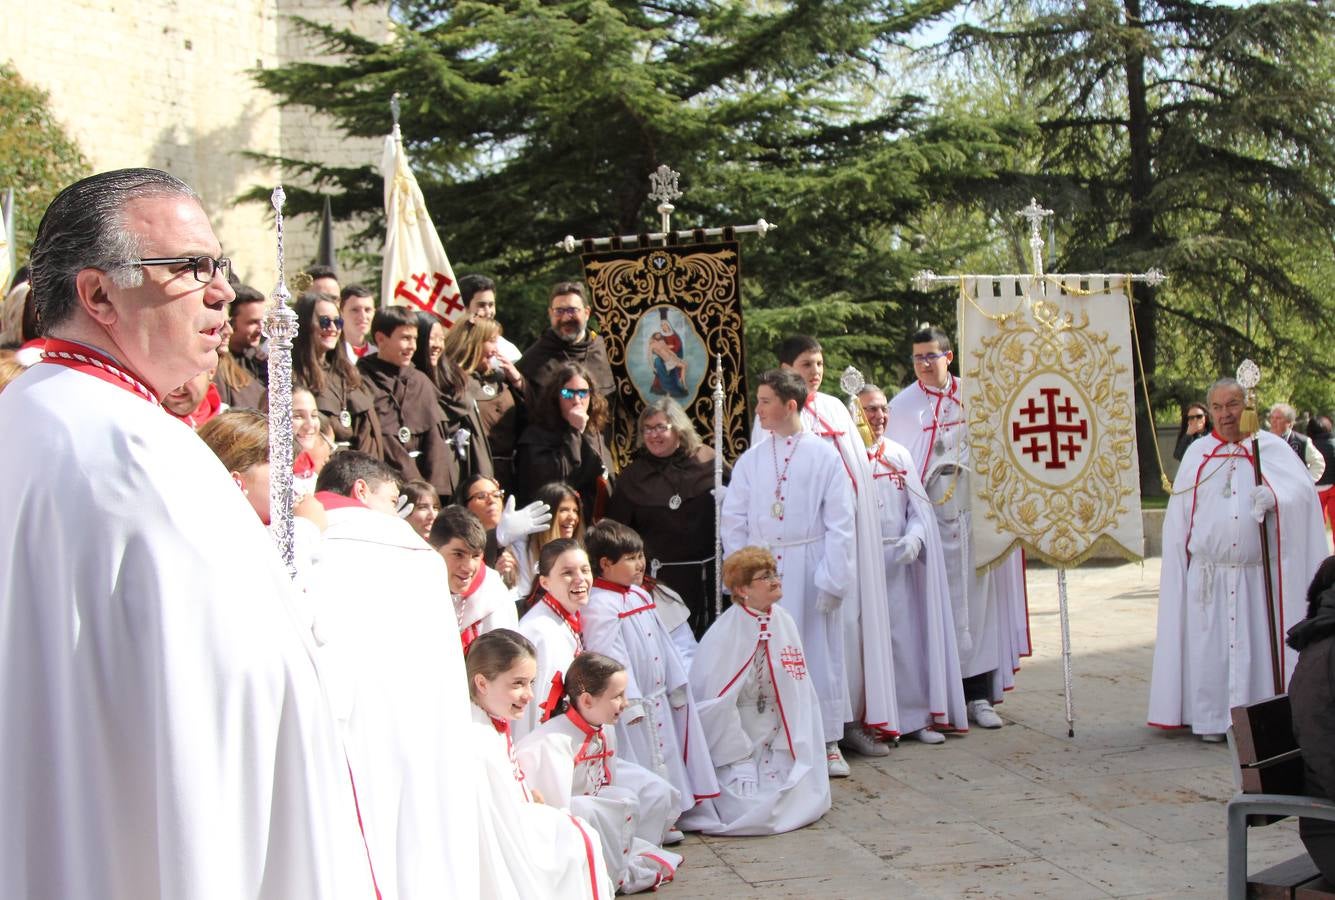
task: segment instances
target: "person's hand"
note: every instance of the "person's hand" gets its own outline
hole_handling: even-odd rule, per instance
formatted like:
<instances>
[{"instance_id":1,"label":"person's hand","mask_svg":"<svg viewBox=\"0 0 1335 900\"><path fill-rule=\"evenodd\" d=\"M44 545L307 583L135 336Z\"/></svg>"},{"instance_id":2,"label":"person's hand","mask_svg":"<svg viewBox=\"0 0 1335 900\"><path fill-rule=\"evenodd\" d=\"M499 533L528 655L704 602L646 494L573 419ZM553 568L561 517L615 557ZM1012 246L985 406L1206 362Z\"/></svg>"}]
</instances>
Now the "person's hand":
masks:
<instances>
[{"instance_id":1,"label":"person's hand","mask_svg":"<svg viewBox=\"0 0 1335 900\"><path fill-rule=\"evenodd\" d=\"M540 804L547 805L544 797L540 790L535 787L532 788L529 788L529 792L532 798L533 802Z\"/></svg>"},{"instance_id":2,"label":"person's hand","mask_svg":"<svg viewBox=\"0 0 1335 900\"><path fill-rule=\"evenodd\" d=\"M517 580L518 572L518 561L507 547L499 552L496 560L495 569L507 587L513 587Z\"/></svg>"},{"instance_id":3,"label":"person's hand","mask_svg":"<svg viewBox=\"0 0 1335 900\"><path fill-rule=\"evenodd\" d=\"M522 509L517 509L514 494L507 497L500 521L496 529L497 543L501 546L508 546L529 535L544 531L548 528L552 518L550 507L541 501L534 501Z\"/></svg>"},{"instance_id":4,"label":"person's hand","mask_svg":"<svg viewBox=\"0 0 1335 900\"><path fill-rule=\"evenodd\" d=\"M312 495L305 495L296 502L293 507L293 514L307 519L313 522L323 531L327 525L326 511L322 504Z\"/></svg>"},{"instance_id":5,"label":"person's hand","mask_svg":"<svg viewBox=\"0 0 1335 900\"><path fill-rule=\"evenodd\" d=\"M916 535L910 534L902 537L892 544L893 560L896 564L903 565L911 563L917 559L922 549L922 540Z\"/></svg>"},{"instance_id":6,"label":"person's hand","mask_svg":"<svg viewBox=\"0 0 1335 900\"><path fill-rule=\"evenodd\" d=\"M817 591L816 607L819 612L827 614L833 613L839 609L842 603L842 598L825 591Z\"/></svg>"},{"instance_id":7,"label":"person's hand","mask_svg":"<svg viewBox=\"0 0 1335 900\"><path fill-rule=\"evenodd\" d=\"M589 420L588 408L581 406L572 406L565 414L565 419L576 432L583 433Z\"/></svg>"},{"instance_id":8,"label":"person's hand","mask_svg":"<svg viewBox=\"0 0 1335 900\"><path fill-rule=\"evenodd\" d=\"M1200 434L1204 431L1205 427L1204 419L1188 419L1187 428L1187 434L1192 435Z\"/></svg>"},{"instance_id":9,"label":"person's hand","mask_svg":"<svg viewBox=\"0 0 1335 900\"><path fill-rule=\"evenodd\" d=\"M522 390L524 381L522 376L512 362L498 353L492 357L492 370L501 372L507 383L516 390Z\"/></svg>"},{"instance_id":10,"label":"person's hand","mask_svg":"<svg viewBox=\"0 0 1335 900\"><path fill-rule=\"evenodd\" d=\"M710 492L713 497L718 503L722 503L726 498L728 487L727 485L723 485L711 489Z\"/></svg>"},{"instance_id":11,"label":"person's hand","mask_svg":"<svg viewBox=\"0 0 1335 900\"><path fill-rule=\"evenodd\" d=\"M1253 487L1250 495L1252 516L1259 523L1263 523L1267 513L1276 508L1276 501L1272 491L1267 487L1262 485Z\"/></svg>"}]
</instances>

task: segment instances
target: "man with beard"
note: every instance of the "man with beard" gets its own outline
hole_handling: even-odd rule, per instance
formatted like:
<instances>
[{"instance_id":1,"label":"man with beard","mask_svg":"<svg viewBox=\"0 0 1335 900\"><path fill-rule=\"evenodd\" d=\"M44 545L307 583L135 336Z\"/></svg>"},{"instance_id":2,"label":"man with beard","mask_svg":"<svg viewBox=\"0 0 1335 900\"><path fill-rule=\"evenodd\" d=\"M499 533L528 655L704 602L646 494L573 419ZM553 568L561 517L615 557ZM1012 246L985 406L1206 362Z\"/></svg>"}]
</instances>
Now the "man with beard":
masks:
<instances>
[{"instance_id":1,"label":"man with beard","mask_svg":"<svg viewBox=\"0 0 1335 900\"><path fill-rule=\"evenodd\" d=\"M548 314L551 325L523 354L517 365L525 380L530 408L535 399L542 396L553 374L566 363L580 363L592 376L594 390L611 401L615 386L607 356L606 345L602 337L588 329L590 310L585 297L585 289L581 282L560 282L553 287L549 300Z\"/></svg>"}]
</instances>

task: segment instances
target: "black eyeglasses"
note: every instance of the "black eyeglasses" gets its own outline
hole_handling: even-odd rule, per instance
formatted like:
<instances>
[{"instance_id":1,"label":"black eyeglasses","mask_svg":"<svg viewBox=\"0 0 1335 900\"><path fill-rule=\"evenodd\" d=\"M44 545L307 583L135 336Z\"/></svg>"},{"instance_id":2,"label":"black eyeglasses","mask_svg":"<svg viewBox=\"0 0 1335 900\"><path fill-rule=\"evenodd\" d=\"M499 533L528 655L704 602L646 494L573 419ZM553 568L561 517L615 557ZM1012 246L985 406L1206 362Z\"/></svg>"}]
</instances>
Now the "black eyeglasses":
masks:
<instances>
[{"instance_id":1,"label":"black eyeglasses","mask_svg":"<svg viewBox=\"0 0 1335 900\"><path fill-rule=\"evenodd\" d=\"M1191 421L1203 420L1207 417L1203 414L1198 413L1194 414L1188 414L1187 419Z\"/></svg>"},{"instance_id":2,"label":"black eyeglasses","mask_svg":"<svg viewBox=\"0 0 1335 900\"><path fill-rule=\"evenodd\" d=\"M561 399L569 401L575 399L587 399L590 392L587 388L581 389L561 388L559 393Z\"/></svg>"},{"instance_id":3,"label":"black eyeglasses","mask_svg":"<svg viewBox=\"0 0 1335 900\"><path fill-rule=\"evenodd\" d=\"M190 264L196 281L205 284L209 283L220 270L225 281L230 277L232 263L229 257L216 258L208 256L189 257L155 258L133 260L128 264L145 266Z\"/></svg>"},{"instance_id":4,"label":"black eyeglasses","mask_svg":"<svg viewBox=\"0 0 1335 900\"><path fill-rule=\"evenodd\" d=\"M328 330L332 328L342 329L344 324L344 320L341 316L337 317L332 317L321 315L316 318L317 325L322 330Z\"/></svg>"}]
</instances>

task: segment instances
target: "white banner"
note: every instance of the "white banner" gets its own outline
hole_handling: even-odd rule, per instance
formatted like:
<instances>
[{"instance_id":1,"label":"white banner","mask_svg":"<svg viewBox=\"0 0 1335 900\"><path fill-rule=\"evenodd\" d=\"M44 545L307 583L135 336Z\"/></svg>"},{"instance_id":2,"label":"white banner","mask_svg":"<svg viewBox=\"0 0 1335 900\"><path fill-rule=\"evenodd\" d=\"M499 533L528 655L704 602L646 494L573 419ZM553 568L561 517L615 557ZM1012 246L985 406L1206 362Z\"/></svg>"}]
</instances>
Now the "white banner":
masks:
<instances>
[{"instance_id":1,"label":"white banner","mask_svg":"<svg viewBox=\"0 0 1335 900\"><path fill-rule=\"evenodd\" d=\"M464 309L452 268L425 204L423 196L403 150L399 127L395 125L393 133L387 137L382 164L386 218L386 239L383 258L382 303L388 305L409 306L435 314L448 328L464 315Z\"/></svg>"},{"instance_id":2,"label":"white banner","mask_svg":"<svg viewBox=\"0 0 1335 900\"><path fill-rule=\"evenodd\" d=\"M1049 275L1040 277L963 278L959 308L961 347L968 351L960 362L973 468L970 484L975 560L980 572L1004 559L1016 546L1057 566L1075 566L1099 552L1141 559L1144 547L1134 421L1133 364L1128 305L1123 278L1080 280L1078 276Z\"/></svg>"}]
</instances>

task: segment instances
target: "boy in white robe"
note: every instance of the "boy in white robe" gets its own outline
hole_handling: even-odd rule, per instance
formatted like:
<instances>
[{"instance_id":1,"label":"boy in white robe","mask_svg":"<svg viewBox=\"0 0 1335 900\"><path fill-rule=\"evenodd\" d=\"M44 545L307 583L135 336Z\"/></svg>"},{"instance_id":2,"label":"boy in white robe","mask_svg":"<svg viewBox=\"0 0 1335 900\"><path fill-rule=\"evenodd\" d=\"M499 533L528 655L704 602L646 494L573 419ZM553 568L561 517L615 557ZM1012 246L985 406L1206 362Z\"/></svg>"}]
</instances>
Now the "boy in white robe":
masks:
<instances>
[{"instance_id":1,"label":"boy in white robe","mask_svg":"<svg viewBox=\"0 0 1335 900\"><path fill-rule=\"evenodd\" d=\"M467 659L468 684L473 703L471 724L466 727L464 744L475 755L467 774L478 781L475 810L480 836L478 857L470 864L479 870L481 892L471 895L493 900L606 900L614 893L597 830L583 819L546 802L541 791L530 787L515 752L510 726L532 702L536 666L534 646L520 634L505 628L486 632L471 644Z\"/></svg>"},{"instance_id":2,"label":"boy in white robe","mask_svg":"<svg viewBox=\"0 0 1335 900\"><path fill-rule=\"evenodd\" d=\"M361 817L382 895L406 899L474 895L478 890L475 862L478 842L476 820L468 813L475 784L467 751L456 738L470 721L462 652L456 643L440 639L454 630L454 611L443 601L448 575L445 565L409 523L394 514L398 476L382 462L353 450L334 455L318 477L316 490L330 501L320 556L309 577L319 662L327 678L331 703L342 727L348 764L355 777ZM386 573L392 573L395 590L385 590Z\"/></svg>"},{"instance_id":3,"label":"boy in white robe","mask_svg":"<svg viewBox=\"0 0 1335 900\"><path fill-rule=\"evenodd\" d=\"M854 578L851 590L841 607L845 642L844 660L852 715L845 727L841 745L864 756L886 756L890 748L879 740L899 735L889 605L882 573L882 536L864 445L847 407L840 400L819 390L823 382L824 360L822 347L815 338L799 334L785 339L776 350L782 368L795 372L806 382L808 393L800 408L803 429L821 438L837 451L849 481L854 509ZM753 445L760 439L763 430L757 419L752 432Z\"/></svg>"},{"instance_id":4,"label":"boy in white robe","mask_svg":"<svg viewBox=\"0 0 1335 900\"><path fill-rule=\"evenodd\" d=\"M464 653L478 636L496 628L518 629L518 616L512 593L505 585L500 574L483 562L486 545L486 531L477 516L462 506L447 506L440 512L431 528L429 543L444 558L449 575L449 590Z\"/></svg>"},{"instance_id":5,"label":"boy in white robe","mask_svg":"<svg viewBox=\"0 0 1335 900\"><path fill-rule=\"evenodd\" d=\"M850 482L837 451L805 430L799 410L807 397L807 383L795 372L773 369L762 374L757 391L757 416L768 436L739 456L722 509L722 541L725 554L749 545L764 546L774 552L790 611L801 635L807 669L819 698L830 774L842 778L850 773L837 745L852 717L844 663L844 624L839 605L854 585L854 504Z\"/></svg>"},{"instance_id":6,"label":"boy in white robe","mask_svg":"<svg viewBox=\"0 0 1335 900\"><path fill-rule=\"evenodd\" d=\"M585 652L578 655L565 675L567 709L538 727L518 744L515 750L528 784L541 792L548 804L574 813L598 829L608 871L619 892L628 894L652 889L671 880L682 858L660 846L670 834L681 837L672 827L678 815L680 793L660 777L617 756L614 726L626 706L627 671L621 663L597 653Z\"/></svg>"},{"instance_id":7,"label":"boy in white robe","mask_svg":"<svg viewBox=\"0 0 1335 900\"><path fill-rule=\"evenodd\" d=\"M627 667L630 712L618 719L616 730L624 757L666 779L681 792L682 830L695 830L712 819L707 807L698 817L691 815L697 804L718 795L718 785L706 745L699 737L701 730L686 669L652 598L641 586L645 565L642 539L632 528L606 518L586 531L586 547L598 573L583 615L585 648L611 657Z\"/></svg>"},{"instance_id":8,"label":"boy in white robe","mask_svg":"<svg viewBox=\"0 0 1335 900\"><path fill-rule=\"evenodd\" d=\"M800 828L820 818L831 806L828 768L824 761L824 730L821 723L820 704L807 669L799 631L791 616L776 604L783 592L774 556L760 547L746 547L726 557L722 576L735 604L713 624L701 641L700 663L692 670L692 687L701 698L701 716L723 790L713 804L721 822L707 833L746 835L774 834Z\"/></svg>"},{"instance_id":9,"label":"boy in white robe","mask_svg":"<svg viewBox=\"0 0 1335 900\"><path fill-rule=\"evenodd\" d=\"M1234 379L1220 379L1206 395L1214 431L1192 443L1183 458L1165 516L1162 573L1148 717L1149 725L1164 728L1187 727L1207 741L1223 741L1230 722L1230 709L1275 694L1258 522L1268 521L1278 638L1305 615L1305 591L1327 551L1316 491L1304 465L1281 438L1263 431L1248 436L1241 431L1244 392ZM1296 662L1297 652L1281 645L1281 693ZM1251 437L1259 441L1263 486L1256 486Z\"/></svg>"},{"instance_id":10,"label":"boy in white robe","mask_svg":"<svg viewBox=\"0 0 1335 900\"><path fill-rule=\"evenodd\" d=\"M1004 724L993 708L1012 687L1020 658L1029 654L1027 601L1021 552L1015 551L1005 562L980 576L975 570L970 532L972 519L968 481L971 461L961 383L948 369L954 355L950 340L939 328L925 327L913 335L912 354L918 380L891 399L886 435L908 450L934 508L945 558L969 720L985 728L998 728Z\"/></svg>"},{"instance_id":11,"label":"boy in white robe","mask_svg":"<svg viewBox=\"0 0 1335 900\"><path fill-rule=\"evenodd\" d=\"M886 396L876 385L865 385L857 396L874 440L868 453L880 510L887 590L890 602L898 708L903 731L922 742L936 745L946 740L939 731L966 732L968 727L950 595L936 519L907 450L884 435L889 416Z\"/></svg>"},{"instance_id":12,"label":"boy in white robe","mask_svg":"<svg viewBox=\"0 0 1335 900\"><path fill-rule=\"evenodd\" d=\"M587 556L580 541L572 538L558 538L543 546L539 554L537 576L541 593L538 600L519 621L519 632L535 646L537 671L535 689L538 699L527 707L514 726L516 739L522 738L554 714L564 694L564 673L584 646L582 610L586 607L593 579Z\"/></svg>"}]
</instances>

